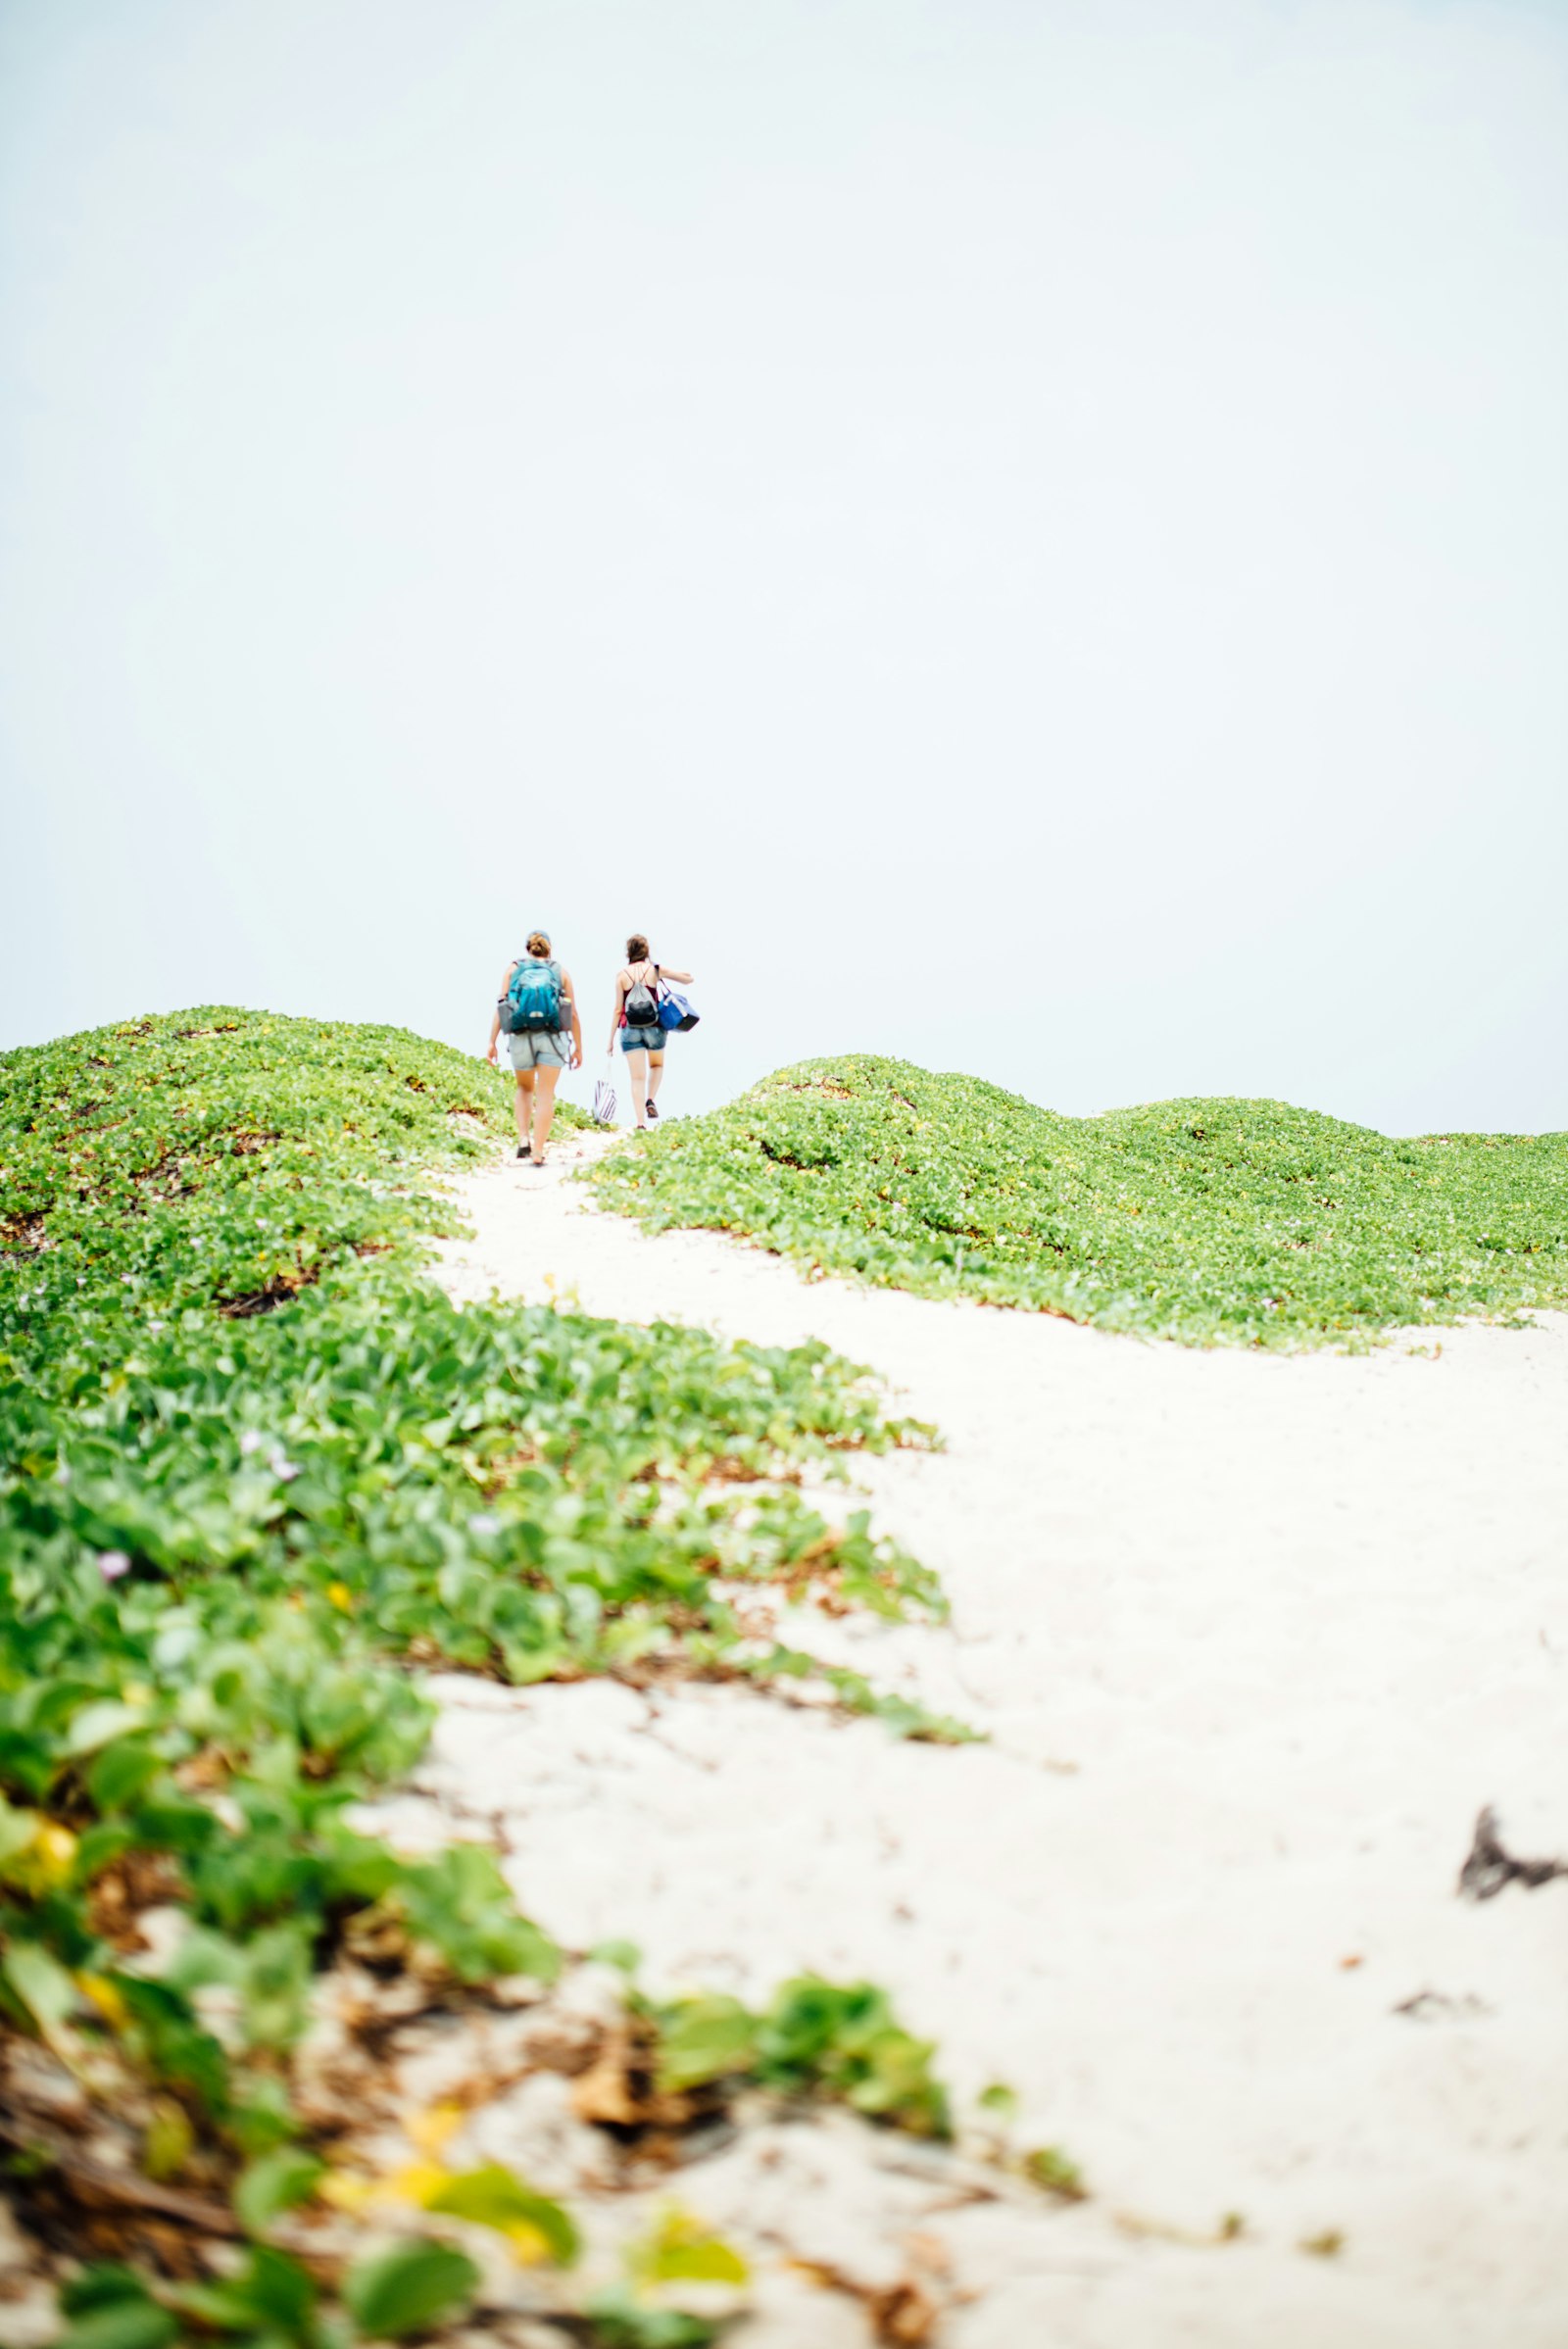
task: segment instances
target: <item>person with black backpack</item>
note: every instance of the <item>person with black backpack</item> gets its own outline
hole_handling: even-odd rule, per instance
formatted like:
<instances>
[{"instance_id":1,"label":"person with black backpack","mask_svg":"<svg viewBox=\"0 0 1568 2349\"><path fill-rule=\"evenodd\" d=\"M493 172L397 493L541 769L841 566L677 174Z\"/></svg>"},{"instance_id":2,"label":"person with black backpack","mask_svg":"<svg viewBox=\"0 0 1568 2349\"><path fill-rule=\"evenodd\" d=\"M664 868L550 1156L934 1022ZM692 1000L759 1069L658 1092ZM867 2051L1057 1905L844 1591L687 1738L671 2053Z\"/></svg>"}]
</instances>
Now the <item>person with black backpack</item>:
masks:
<instances>
[{"instance_id":1,"label":"person with black backpack","mask_svg":"<svg viewBox=\"0 0 1568 2349\"><path fill-rule=\"evenodd\" d=\"M556 1086L563 1068L582 1065L582 1036L574 987L569 974L551 954L550 934L538 929L528 935L525 953L508 965L493 1017L486 1057L493 1064L497 1063L498 1039L505 1030L516 1081L514 1104L518 1158L542 1166L553 1116Z\"/></svg>"},{"instance_id":2,"label":"person with black backpack","mask_svg":"<svg viewBox=\"0 0 1568 2349\"><path fill-rule=\"evenodd\" d=\"M636 1129L641 1131L660 1115L655 1102L663 1073L663 1047L669 1030L661 1022L660 996L664 981L691 984L691 974L652 962L647 936L633 933L626 942L627 960L616 978L612 1029L608 1050L612 1056L618 1039L630 1087ZM686 1024L696 1024L689 1015Z\"/></svg>"}]
</instances>

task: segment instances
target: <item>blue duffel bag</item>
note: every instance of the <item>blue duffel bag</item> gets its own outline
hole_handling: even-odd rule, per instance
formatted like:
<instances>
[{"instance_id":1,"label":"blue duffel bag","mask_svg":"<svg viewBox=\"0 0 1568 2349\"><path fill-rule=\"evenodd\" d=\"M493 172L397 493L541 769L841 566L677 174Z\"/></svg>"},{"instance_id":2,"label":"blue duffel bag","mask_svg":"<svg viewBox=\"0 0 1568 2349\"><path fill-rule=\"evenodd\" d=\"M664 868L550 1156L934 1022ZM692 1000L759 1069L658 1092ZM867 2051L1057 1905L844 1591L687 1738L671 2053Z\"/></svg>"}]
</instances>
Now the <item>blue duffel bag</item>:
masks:
<instances>
[{"instance_id":1,"label":"blue duffel bag","mask_svg":"<svg viewBox=\"0 0 1568 2349\"><path fill-rule=\"evenodd\" d=\"M698 1025L699 1015L691 1006L687 998L664 983L661 987L658 1008L658 1025L665 1032L688 1031Z\"/></svg>"}]
</instances>

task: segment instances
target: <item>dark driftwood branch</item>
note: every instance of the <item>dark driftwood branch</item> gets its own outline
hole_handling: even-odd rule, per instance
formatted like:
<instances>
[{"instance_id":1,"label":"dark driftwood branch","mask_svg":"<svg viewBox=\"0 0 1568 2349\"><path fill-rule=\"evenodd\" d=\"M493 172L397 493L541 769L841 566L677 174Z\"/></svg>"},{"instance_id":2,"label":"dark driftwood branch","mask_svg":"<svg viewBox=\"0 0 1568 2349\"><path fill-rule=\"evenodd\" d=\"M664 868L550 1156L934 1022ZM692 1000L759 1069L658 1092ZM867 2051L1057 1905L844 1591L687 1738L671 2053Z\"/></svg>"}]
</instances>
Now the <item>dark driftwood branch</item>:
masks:
<instances>
[{"instance_id":1,"label":"dark driftwood branch","mask_svg":"<svg viewBox=\"0 0 1568 2349\"><path fill-rule=\"evenodd\" d=\"M165 2186L69 2148L55 2131L43 2126L20 2124L0 2116L0 2141L22 2152L39 2156L77 2189L101 2203L150 2213L222 2237L237 2238L244 2232L233 2213L220 2203Z\"/></svg>"},{"instance_id":2,"label":"dark driftwood branch","mask_svg":"<svg viewBox=\"0 0 1568 2349\"><path fill-rule=\"evenodd\" d=\"M1557 1878L1568 1877L1568 1859L1521 1860L1510 1854L1500 1841L1496 1813L1488 1805L1478 1815L1472 1845L1460 1871L1457 1888L1460 1896L1479 1902L1493 1898L1510 1883L1520 1883L1531 1890Z\"/></svg>"}]
</instances>

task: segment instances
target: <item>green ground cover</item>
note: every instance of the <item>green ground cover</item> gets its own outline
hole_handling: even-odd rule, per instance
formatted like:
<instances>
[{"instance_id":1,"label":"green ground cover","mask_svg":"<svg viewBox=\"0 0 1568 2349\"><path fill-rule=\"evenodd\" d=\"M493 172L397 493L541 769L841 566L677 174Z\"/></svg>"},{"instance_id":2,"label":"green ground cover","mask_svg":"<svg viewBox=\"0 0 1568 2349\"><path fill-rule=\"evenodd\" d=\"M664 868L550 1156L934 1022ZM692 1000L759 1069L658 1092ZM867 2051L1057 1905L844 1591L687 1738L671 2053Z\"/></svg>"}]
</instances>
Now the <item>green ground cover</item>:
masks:
<instances>
[{"instance_id":1,"label":"green ground cover","mask_svg":"<svg viewBox=\"0 0 1568 2349\"><path fill-rule=\"evenodd\" d=\"M979 1080L869 1055L800 1062L706 1117L666 1123L634 1150L608 1157L591 1174L601 1199L656 1230L676 1224L734 1231L813 1266L915 1291L1061 1313L1104 1328L1194 1343L1285 1346L1366 1344L1390 1329L1568 1303L1568 1136L1442 1135L1402 1141L1278 1102L1220 1099L1166 1101L1079 1120L1058 1115Z\"/></svg>"},{"instance_id":2,"label":"green ground cover","mask_svg":"<svg viewBox=\"0 0 1568 2349\"><path fill-rule=\"evenodd\" d=\"M779 1684L808 1674L909 1735L948 1729L756 1632L734 1593L763 1583L894 1615L942 1613L933 1579L857 1515L835 1527L804 1500L797 1479L921 1433L884 1420L855 1370L818 1346L771 1350L510 1303L457 1308L419 1271L429 1236L452 1222L428 1173L492 1153L508 1131L506 1085L466 1056L400 1032L205 1009L0 1055L0 2033L40 2042L122 2130L158 2191L220 2202L258 2243L242 2287L180 2292L94 2269L74 2296L75 2349L161 2349L177 2337L326 2343L317 2281L263 2238L320 2173L292 2101L290 2067L320 1970L359 1945L463 1992L499 1975L554 1976L562 1953L515 1909L488 1850L468 1845L410 1863L345 1823L346 1806L408 1769L432 1718L410 1664L446 1663L517 1683L610 1671L642 1682L698 1674ZM943 2111L920 2049L876 2003L807 1982L731 2046L732 2076L781 2079L929 2129ZM44 2126L9 2119L0 2129L16 2184L69 2245L75 2171ZM342 2305L367 2333L409 2329L384 2311L464 2297L446 2253L422 2276L346 2277ZM176 1958L160 1967L141 1954L136 1916L171 1902L188 1918ZM233 2008L226 2037L203 2022L199 1992L220 1984Z\"/></svg>"}]
</instances>

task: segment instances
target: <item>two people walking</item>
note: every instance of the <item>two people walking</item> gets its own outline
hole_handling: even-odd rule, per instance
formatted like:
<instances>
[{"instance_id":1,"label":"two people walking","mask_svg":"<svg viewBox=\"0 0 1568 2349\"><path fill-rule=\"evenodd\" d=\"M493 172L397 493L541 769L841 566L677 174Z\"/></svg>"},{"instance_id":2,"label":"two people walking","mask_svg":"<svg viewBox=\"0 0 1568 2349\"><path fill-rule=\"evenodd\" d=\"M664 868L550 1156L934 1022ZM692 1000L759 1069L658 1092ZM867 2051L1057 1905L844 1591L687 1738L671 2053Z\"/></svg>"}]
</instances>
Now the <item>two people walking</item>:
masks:
<instances>
[{"instance_id":1,"label":"two people walking","mask_svg":"<svg viewBox=\"0 0 1568 2349\"><path fill-rule=\"evenodd\" d=\"M582 1035L577 993L569 972L552 954L550 934L537 928L527 937L525 954L508 964L493 1014L486 1057L496 1065L505 1012L509 1055L516 1077L514 1104L518 1158L543 1165L554 1113L556 1086L563 1070L582 1064ZM689 984L691 974L653 963L647 936L634 933L626 942L627 962L616 975L609 1052L613 1054L618 1039L632 1098L635 1125L640 1132L658 1116L656 1101L663 1072L666 1030L660 1025L659 992L665 981Z\"/></svg>"}]
</instances>

